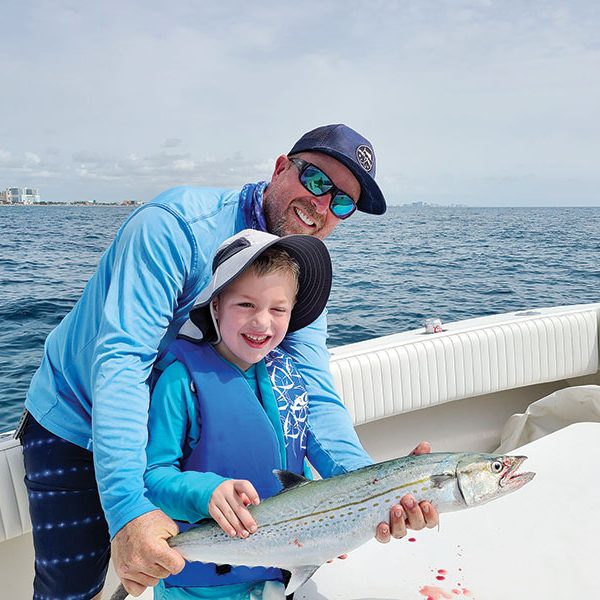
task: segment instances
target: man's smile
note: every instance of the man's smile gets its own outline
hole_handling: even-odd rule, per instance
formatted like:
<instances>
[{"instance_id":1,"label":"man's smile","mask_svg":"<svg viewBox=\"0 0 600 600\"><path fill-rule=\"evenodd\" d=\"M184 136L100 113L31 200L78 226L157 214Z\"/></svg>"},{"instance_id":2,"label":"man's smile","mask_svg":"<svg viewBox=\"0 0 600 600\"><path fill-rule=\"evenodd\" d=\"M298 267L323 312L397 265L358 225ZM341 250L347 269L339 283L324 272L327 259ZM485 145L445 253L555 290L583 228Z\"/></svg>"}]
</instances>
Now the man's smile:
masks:
<instances>
[{"instance_id":1,"label":"man's smile","mask_svg":"<svg viewBox=\"0 0 600 600\"><path fill-rule=\"evenodd\" d=\"M301 206L299 202L295 202L292 206L293 211L299 221L305 226L311 228L318 228L321 224L319 219L317 215L315 215L313 211L308 208L307 204L303 202Z\"/></svg>"}]
</instances>

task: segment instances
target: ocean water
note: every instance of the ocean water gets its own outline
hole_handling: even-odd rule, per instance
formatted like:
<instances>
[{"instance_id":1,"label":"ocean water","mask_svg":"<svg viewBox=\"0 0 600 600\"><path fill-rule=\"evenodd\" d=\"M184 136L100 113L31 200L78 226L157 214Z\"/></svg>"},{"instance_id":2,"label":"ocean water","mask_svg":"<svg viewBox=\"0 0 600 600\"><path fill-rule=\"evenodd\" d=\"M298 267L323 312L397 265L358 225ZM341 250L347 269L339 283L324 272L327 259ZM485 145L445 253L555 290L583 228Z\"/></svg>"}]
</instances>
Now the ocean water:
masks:
<instances>
[{"instance_id":1,"label":"ocean water","mask_svg":"<svg viewBox=\"0 0 600 600\"><path fill-rule=\"evenodd\" d=\"M329 307L330 347L421 327L425 317L438 316L445 322L473 317L538 307L599 301L600 293L600 208L415 208L391 207L383 218L358 213L340 225L328 241L334 265L334 283ZM13 428L17 421L29 382L41 358L45 338L74 304L107 245L132 209L124 207L0 206L0 432Z\"/></svg>"}]
</instances>

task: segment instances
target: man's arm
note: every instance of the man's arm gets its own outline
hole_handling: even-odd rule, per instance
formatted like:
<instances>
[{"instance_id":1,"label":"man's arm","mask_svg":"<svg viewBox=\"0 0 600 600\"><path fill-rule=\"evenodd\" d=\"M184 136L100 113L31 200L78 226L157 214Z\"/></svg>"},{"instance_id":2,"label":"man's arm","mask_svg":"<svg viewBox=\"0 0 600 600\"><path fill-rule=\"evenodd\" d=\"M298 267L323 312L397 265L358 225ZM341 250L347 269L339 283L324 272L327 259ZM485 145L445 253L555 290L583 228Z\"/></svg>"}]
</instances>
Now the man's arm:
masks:
<instances>
[{"instance_id":1,"label":"man's arm","mask_svg":"<svg viewBox=\"0 0 600 600\"><path fill-rule=\"evenodd\" d=\"M161 342L173 317L179 296L183 291L192 261L192 246L183 223L164 209L152 206L143 209L131 218L119 233L109 252L115 253L106 264L111 267L111 272L99 272L97 276L109 278L92 366L93 395L92 414L93 454L99 492L111 535L116 569L129 591L139 593L167 571L173 572L183 567L182 558L166 545L166 538L177 532L177 526L145 497L143 477L146 464L145 454L149 392L147 382Z\"/></svg>"}]
</instances>

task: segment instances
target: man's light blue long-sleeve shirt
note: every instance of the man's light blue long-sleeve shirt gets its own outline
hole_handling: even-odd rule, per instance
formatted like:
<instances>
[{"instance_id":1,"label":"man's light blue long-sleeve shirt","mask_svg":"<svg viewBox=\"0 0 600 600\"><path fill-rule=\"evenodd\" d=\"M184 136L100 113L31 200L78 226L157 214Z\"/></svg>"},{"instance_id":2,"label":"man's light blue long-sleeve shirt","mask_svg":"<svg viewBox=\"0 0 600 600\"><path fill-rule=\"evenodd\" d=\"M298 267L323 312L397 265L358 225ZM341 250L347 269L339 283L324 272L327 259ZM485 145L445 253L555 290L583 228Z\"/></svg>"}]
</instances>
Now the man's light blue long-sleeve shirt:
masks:
<instances>
[{"instance_id":1,"label":"man's light blue long-sleeve shirt","mask_svg":"<svg viewBox=\"0 0 600 600\"><path fill-rule=\"evenodd\" d=\"M146 497L143 478L145 470L150 377L155 366L161 371L166 365L165 350L187 318L196 297L210 279L212 258L221 242L248 226L241 211L239 190L180 187L165 192L133 213L123 225L101 259L98 268L87 284L78 302L46 340L42 362L34 376L26 400L26 407L37 421L61 438L93 451L99 492L112 537L129 521L156 508ZM312 443L318 445L321 464L314 465L323 476L330 476L370 464L370 459L359 443L348 414L337 395L328 367L326 320L324 315L311 325L286 337L282 346L293 358L306 383L310 398Z\"/></svg>"}]
</instances>

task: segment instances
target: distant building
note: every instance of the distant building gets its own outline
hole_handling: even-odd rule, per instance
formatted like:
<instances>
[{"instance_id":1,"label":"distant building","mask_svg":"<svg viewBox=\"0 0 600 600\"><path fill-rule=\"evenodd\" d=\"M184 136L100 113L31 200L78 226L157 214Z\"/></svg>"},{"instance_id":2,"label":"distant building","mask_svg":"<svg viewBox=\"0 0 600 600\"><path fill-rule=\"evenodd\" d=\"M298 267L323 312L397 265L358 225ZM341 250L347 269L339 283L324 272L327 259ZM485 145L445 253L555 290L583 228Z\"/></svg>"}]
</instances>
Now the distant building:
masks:
<instances>
[{"instance_id":1,"label":"distant building","mask_svg":"<svg viewBox=\"0 0 600 600\"><path fill-rule=\"evenodd\" d=\"M0 196L0 201L4 200L5 202L13 204L32 204L40 202L40 195L38 189L30 188L15 188L8 188L3 192L3 196Z\"/></svg>"}]
</instances>

